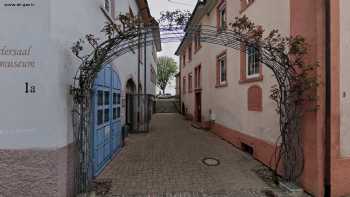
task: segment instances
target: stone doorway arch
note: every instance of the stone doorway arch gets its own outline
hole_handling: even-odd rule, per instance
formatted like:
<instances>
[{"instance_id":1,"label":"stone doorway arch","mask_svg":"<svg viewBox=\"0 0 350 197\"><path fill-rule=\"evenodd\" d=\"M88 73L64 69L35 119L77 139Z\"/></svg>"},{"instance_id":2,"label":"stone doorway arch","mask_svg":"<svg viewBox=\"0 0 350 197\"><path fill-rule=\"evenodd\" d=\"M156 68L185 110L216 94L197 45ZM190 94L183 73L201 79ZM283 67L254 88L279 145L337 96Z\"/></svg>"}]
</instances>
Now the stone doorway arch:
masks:
<instances>
[{"instance_id":1,"label":"stone doorway arch","mask_svg":"<svg viewBox=\"0 0 350 197\"><path fill-rule=\"evenodd\" d=\"M134 99L136 94L137 94L136 89L136 85L134 81L131 78L127 80L126 85L126 103L125 110L125 124L128 128L129 131L133 131L136 127L135 128L137 117L137 113L136 111Z\"/></svg>"}]
</instances>

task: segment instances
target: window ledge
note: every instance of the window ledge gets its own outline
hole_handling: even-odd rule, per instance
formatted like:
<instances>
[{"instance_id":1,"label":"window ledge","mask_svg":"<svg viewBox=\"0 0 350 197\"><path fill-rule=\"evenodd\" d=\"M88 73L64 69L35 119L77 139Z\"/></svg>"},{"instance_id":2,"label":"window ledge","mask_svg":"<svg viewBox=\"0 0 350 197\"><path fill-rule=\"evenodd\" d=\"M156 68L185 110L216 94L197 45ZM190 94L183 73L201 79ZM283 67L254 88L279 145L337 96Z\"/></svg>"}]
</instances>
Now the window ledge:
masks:
<instances>
[{"instance_id":1,"label":"window ledge","mask_svg":"<svg viewBox=\"0 0 350 197\"><path fill-rule=\"evenodd\" d=\"M228 83L226 82L224 83L218 84L217 83L215 87L218 88L223 88L228 86Z\"/></svg>"},{"instance_id":2,"label":"window ledge","mask_svg":"<svg viewBox=\"0 0 350 197\"><path fill-rule=\"evenodd\" d=\"M261 107L250 107L249 106L248 111L253 112L262 112L263 111Z\"/></svg>"},{"instance_id":3,"label":"window ledge","mask_svg":"<svg viewBox=\"0 0 350 197\"><path fill-rule=\"evenodd\" d=\"M239 82L239 84L243 84L255 82L263 81L263 76L261 75L262 76L251 78L241 79Z\"/></svg>"}]
</instances>

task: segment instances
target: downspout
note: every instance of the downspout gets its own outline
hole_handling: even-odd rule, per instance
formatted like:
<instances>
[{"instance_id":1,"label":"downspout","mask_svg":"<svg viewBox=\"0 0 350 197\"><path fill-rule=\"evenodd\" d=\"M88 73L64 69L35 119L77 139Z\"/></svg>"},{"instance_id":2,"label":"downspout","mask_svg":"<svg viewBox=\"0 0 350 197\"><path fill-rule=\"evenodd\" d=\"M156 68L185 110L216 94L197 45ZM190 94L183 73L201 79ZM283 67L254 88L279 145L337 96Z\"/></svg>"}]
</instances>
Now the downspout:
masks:
<instances>
[{"instance_id":1,"label":"downspout","mask_svg":"<svg viewBox=\"0 0 350 197\"><path fill-rule=\"evenodd\" d=\"M141 102L140 97L141 92L140 91L140 82L141 78L140 74L141 70L141 37L141 30L139 27L138 38L138 54L137 75L137 132L141 131L140 130L140 106Z\"/></svg>"},{"instance_id":2,"label":"downspout","mask_svg":"<svg viewBox=\"0 0 350 197\"><path fill-rule=\"evenodd\" d=\"M325 143L324 174L324 197L331 197L331 0L325 0L325 78L326 94L325 125Z\"/></svg>"},{"instance_id":3,"label":"downspout","mask_svg":"<svg viewBox=\"0 0 350 197\"><path fill-rule=\"evenodd\" d=\"M147 33L148 29L146 28L145 27L144 34L144 94L143 98L144 100L144 113L143 111L144 119L144 124L143 122L144 127L145 127L145 124L147 124L147 128L144 128L143 128L145 132L148 132L149 130L148 113L148 105L147 86Z\"/></svg>"}]
</instances>

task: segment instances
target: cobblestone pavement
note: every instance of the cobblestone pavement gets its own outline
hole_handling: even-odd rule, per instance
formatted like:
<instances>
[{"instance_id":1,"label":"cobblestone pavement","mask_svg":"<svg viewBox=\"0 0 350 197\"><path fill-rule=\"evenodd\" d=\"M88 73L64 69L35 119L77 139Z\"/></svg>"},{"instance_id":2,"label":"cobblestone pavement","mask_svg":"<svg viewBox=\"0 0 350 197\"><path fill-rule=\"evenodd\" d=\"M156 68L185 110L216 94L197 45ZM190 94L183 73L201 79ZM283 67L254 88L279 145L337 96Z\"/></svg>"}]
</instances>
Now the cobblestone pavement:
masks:
<instances>
[{"instance_id":1,"label":"cobblestone pavement","mask_svg":"<svg viewBox=\"0 0 350 197\"><path fill-rule=\"evenodd\" d=\"M258 197L265 196L260 191L272 189L266 183L259 178L253 170L259 167L259 163L213 134L206 131L196 129L191 127L189 122L185 121L180 115L174 114L158 114L153 117L151 132L147 134L141 134L129 135L126 146L122 150L106 168L98 178L97 180L112 180L112 187L107 196L160 196L164 197L211 196L216 197L227 196L250 197ZM212 157L220 160L220 165L208 167L200 162L204 157Z\"/></svg>"}]
</instances>

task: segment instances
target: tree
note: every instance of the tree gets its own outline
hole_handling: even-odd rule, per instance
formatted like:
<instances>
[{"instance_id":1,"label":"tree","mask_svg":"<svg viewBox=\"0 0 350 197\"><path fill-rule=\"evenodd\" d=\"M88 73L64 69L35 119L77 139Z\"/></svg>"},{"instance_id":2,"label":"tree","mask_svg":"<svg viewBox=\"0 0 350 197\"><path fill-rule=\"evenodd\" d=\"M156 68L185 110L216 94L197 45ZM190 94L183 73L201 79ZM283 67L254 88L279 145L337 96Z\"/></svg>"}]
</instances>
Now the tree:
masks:
<instances>
[{"instance_id":1,"label":"tree","mask_svg":"<svg viewBox=\"0 0 350 197\"><path fill-rule=\"evenodd\" d=\"M165 94L165 90L171 79L173 79L173 78L177 72L177 64L173 58L165 56L158 58L157 71L157 84L159 88L163 91L163 94Z\"/></svg>"}]
</instances>

